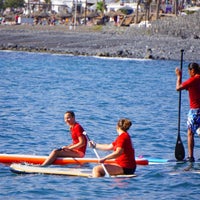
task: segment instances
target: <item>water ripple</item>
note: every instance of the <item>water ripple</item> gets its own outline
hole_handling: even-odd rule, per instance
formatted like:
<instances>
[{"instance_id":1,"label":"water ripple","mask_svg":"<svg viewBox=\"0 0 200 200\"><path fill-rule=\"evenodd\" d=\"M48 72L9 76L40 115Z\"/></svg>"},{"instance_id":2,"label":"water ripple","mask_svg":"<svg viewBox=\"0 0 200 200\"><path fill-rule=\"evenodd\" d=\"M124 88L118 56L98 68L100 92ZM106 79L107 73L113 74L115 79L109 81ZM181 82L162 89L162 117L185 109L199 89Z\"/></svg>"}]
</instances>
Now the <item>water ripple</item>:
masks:
<instances>
[{"instance_id":1,"label":"water ripple","mask_svg":"<svg viewBox=\"0 0 200 200\"><path fill-rule=\"evenodd\" d=\"M120 117L129 117L133 122L130 132L137 155L144 155L169 159L174 158L174 149L177 133L177 121L178 95L175 89L175 80L174 69L179 63L172 61L165 61L108 59L85 57L77 57L60 55L40 54L17 52L0 52L1 77L0 82L0 127L1 153L18 153L42 155L47 155L54 148L62 146L71 142L68 127L64 124L63 116L66 110L75 110L77 120L81 123L92 139L103 143L112 142L116 136L116 122ZM50 176L40 175L18 175L11 173L8 166L0 164L1 190L0 199L56 199L60 200L67 199L130 199L182 199L188 196L192 199L199 199L199 190L198 175L190 173L171 175L173 171L178 172L183 168L172 165L138 166L136 173L138 177L130 179L89 179L77 177ZM181 133L183 141L186 145L186 114L188 109L187 94L184 93L182 99ZM91 149L87 149L87 156L95 156ZM183 79L188 71L184 67ZM99 151L100 157L106 153ZM199 143L195 147L199 149Z\"/></svg>"}]
</instances>

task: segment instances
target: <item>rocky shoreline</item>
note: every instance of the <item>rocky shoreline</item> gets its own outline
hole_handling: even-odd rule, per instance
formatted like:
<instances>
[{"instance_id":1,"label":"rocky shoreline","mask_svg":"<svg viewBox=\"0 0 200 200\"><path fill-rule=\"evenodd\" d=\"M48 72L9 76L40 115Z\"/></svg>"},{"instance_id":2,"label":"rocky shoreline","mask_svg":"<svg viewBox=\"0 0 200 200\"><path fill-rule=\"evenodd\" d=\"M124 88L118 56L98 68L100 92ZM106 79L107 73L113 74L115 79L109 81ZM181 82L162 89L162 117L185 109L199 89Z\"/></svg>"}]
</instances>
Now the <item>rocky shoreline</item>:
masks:
<instances>
[{"instance_id":1,"label":"rocky shoreline","mask_svg":"<svg viewBox=\"0 0 200 200\"><path fill-rule=\"evenodd\" d=\"M110 24L101 27L97 26L86 26L84 25L75 27L70 30L68 26L64 25L48 26L44 26L38 25L34 26L25 24L23 25L0 25L0 50L10 50L36 52L45 52L76 55L93 56L118 57L131 58L137 58L141 59L145 58L174 60L180 60L180 50L185 49L184 60L198 62L200 58L200 12L196 12L195 14L186 16L173 17L160 20L153 22L150 28L139 28L135 26L127 27L116 27Z\"/></svg>"}]
</instances>

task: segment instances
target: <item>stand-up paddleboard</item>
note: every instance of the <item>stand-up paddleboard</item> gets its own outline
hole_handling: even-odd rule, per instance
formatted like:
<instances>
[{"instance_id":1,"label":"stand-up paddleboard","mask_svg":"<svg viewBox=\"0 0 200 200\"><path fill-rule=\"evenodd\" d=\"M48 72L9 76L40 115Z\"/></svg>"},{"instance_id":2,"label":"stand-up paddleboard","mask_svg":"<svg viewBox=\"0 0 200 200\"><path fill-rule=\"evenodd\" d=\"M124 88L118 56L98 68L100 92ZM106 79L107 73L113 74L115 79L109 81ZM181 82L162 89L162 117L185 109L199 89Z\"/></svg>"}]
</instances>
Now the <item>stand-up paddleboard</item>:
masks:
<instances>
[{"instance_id":1,"label":"stand-up paddleboard","mask_svg":"<svg viewBox=\"0 0 200 200\"><path fill-rule=\"evenodd\" d=\"M200 174L200 170L196 170L192 171L192 173L199 174Z\"/></svg>"},{"instance_id":2,"label":"stand-up paddleboard","mask_svg":"<svg viewBox=\"0 0 200 200\"><path fill-rule=\"evenodd\" d=\"M150 165L153 164L161 164L176 163L183 163L187 161L178 161L174 159L170 160L170 159L154 158L149 157L151 158L146 157L148 158L144 158L148 160Z\"/></svg>"},{"instance_id":3,"label":"stand-up paddleboard","mask_svg":"<svg viewBox=\"0 0 200 200\"><path fill-rule=\"evenodd\" d=\"M18 154L0 154L0 163L12 164L13 163L25 163L38 164L42 164L47 158L47 156L30 155ZM76 164L82 165L88 163L98 163L98 159L96 158L63 158L59 157L61 158L57 158L55 162L53 164L57 165ZM143 158L136 158L136 161L137 165L148 165L148 160L147 160ZM106 160L105 163L115 163L115 162L114 158L113 160Z\"/></svg>"},{"instance_id":4,"label":"stand-up paddleboard","mask_svg":"<svg viewBox=\"0 0 200 200\"><path fill-rule=\"evenodd\" d=\"M176 171L168 172L168 175L174 176L188 174L200 174L200 170L194 170L186 171L182 170L184 171Z\"/></svg>"},{"instance_id":5,"label":"stand-up paddleboard","mask_svg":"<svg viewBox=\"0 0 200 200\"><path fill-rule=\"evenodd\" d=\"M184 159L185 160L179 161L175 159L166 159L158 158L144 157L146 156L142 157L146 160L148 160L149 165L156 164L171 164L169 163L174 164L172 163L177 164L189 163L188 162L188 161ZM198 160L194 162L199 164L200 162L200 160Z\"/></svg>"},{"instance_id":6,"label":"stand-up paddleboard","mask_svg":"<svg viewBox=\"0 0 200 200\"><path fill-rule=\"evenodd\" d=\"M196 164L192 163L190 165L185 168L181 170L180 169L175 171L170 172L167 174L171 175L175 175L186 174L191 173L196 174L200 174L199 164L195 165Z\"/></svg>"},{"instance_id":7,"label":"stand-up paddleboard","mask_svg":"<svg viewBox=\"0 0 200 200\"><path fill-rule=\"evenodd\" d=\"M91 169L81 168L73 168L55 167L45 167L33 166L21 164L11 164L10 169L13 172L19 174L38 174L57 175L73 176L86 177L92 177L92 171ZM110 177L119 178L129 178L136 177L135 173L131 175L120 175L112 176Z\"/></svg>"}]
</instances>

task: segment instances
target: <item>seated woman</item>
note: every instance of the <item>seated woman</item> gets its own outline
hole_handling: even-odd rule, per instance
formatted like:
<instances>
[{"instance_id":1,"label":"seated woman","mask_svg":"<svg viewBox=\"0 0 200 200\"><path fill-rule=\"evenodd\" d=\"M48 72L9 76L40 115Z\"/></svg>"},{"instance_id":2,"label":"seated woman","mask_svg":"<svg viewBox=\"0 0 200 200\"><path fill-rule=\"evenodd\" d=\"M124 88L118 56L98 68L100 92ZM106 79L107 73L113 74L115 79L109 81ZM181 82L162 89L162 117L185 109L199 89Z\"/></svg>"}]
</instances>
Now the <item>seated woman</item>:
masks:
<instances>
[{"instance_id":1,"label":"seated woman","mask_svg":"<svg viewBox=\"0 0 200 200\"><path fill-rule=\"evenodd\" d=\"M83 134L84 130L80 124L75 120L75 115L73 111L67 111L64 116L64 120L66 124L70 127L71 136L73 141L72 144L71 144L67 146L63 146L63 147L59 149L55 149L51 152L49 156L44 162L42 165L43 166L49 165L53 163L56 159L58 157L84 157L85 155L87 144L87 139L85 135Z\"/></svg>"},{"instance_id":2,"label":"seated woman","mask_svg":"<svg viewBox=\"0 0 200 200\"><path fill-rule=\"evenodd\" d=\"M114 151L98 161L101 163L103 163L107 160L111 159L115 159L116 163L117 164L106 164L105 167L107 171L110 175L135 174L134 173L136 169L135 153L130 136L127 131L129 131L128 130L132 124L132 122L128 119L120 119L117 124L116 131L117 129L118 136L115 141L110 144L98 144L92 141L89 142L90 146L101 150L112 150ZM103 165L99 165L93 168L93 177L100 177L105 176L105 172L102 166Z\"/></svg>"}]
</instances>

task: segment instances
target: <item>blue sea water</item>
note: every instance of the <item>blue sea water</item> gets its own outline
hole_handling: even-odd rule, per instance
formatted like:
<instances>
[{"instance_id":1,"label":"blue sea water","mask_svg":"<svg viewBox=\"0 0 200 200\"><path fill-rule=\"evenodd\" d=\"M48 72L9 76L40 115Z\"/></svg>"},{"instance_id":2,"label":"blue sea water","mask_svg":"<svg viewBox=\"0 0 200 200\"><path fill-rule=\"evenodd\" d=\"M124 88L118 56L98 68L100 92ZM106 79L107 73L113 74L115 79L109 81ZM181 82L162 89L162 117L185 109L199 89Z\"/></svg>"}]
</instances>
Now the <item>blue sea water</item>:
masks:
<instances>
[{"instance_id":1,"label":"blue sea water","mask_svg":"<svg viewBox=\"0 0 200 200\"><path fill-rule=\"evenodd\" d=\"M128 117L134 122L129 132L133 141L137 156L142 155L159 158L174 159L174 151L177 134L178 110L178 94L175 90L176 77L174 71L175 67L181 64L177 61L165 61L122 59L110 59L90 57L81 57L35 53L0 51L0 142L0 153L47 155L52 149L60 147L71 142L68 129L63 120L64 113L68 110L74 110L77 118L92 139L100 143L111 143L117 136L115 128L119 118ZM0 164L0 199L55 199L59 200L66 199L134 199L138 200L153 199L199 199L200 189L199 174L194 174L190 172L184 173L183 169L188 165L172 163L161 165L138 166L136 171L137 177L120 179L108 178L89 178L43 175L19 175L12 173L7 165ZM182 91L181 134L187 156L186 125L186 117L188 110L188 93ZM199 157L200 142L196 136L195 157ZM183 79L187 79L187 62L184 62L183 73ZM87 149L87 157L96 157L91 149ZM97 151L102 157L106 152ZM195 168L200 168L196 163ZM92 168L92 164L86 167Z\"/></svg>"}]
</instances>

